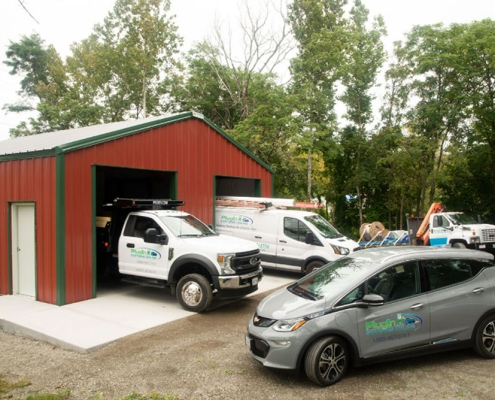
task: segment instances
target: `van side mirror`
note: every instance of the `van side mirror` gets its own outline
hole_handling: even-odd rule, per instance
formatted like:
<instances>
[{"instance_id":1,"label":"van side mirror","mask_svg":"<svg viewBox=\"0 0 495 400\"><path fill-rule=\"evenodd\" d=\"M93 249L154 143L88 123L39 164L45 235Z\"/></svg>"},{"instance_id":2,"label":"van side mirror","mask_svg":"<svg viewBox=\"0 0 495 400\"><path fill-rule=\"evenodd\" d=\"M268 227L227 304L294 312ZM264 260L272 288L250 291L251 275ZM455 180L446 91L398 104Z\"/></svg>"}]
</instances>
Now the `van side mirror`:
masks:
<instances>
[{"instance_id":1,"label":"van side mirror","mask_svg":"<svg viewBox=\"0 0 495 400\"><path fill-rule=\"evenodd\" d=\"M307 232L305 236L305 243L308 244L312 245L315 244L315 236L313 232Z\"/></svg>"}]
</instances>

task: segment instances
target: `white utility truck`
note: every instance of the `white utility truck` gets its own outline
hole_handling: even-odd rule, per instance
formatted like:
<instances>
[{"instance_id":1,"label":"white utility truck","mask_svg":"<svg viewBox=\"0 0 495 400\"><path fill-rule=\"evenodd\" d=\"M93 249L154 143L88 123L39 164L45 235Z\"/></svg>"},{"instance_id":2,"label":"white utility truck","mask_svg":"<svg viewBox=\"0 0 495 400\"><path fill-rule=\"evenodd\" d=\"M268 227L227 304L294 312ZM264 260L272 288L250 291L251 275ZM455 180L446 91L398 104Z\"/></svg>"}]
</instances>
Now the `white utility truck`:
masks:
<instances>
[{"instance_id":1,"label":"white utility truck","mask_svg":"<svg viewBox=\"0 0 495 400\"><path fill-rule=\"evenodd\" d=\"M443 206L439 203L432 203L428 212L424 218L409 218L408 222L411 235L414 239L412 244L435 246L443 246L448 245L459 248L469 248L494 252L495 248L495 225L479 223L461 212L446 212ZM420 226L416 231L415 226Z\"/></svg>"},{"instance_id":2,"label":"white utility truck","mask_svg":"<svg viewBox=\"0 0 495 400\"><path fill-rule=\"evenodd\" d=\"M257 244L261 253L261 262L263 266L296 271L306 274L330 262L359 249L359 244L340 233L325 219L318 214L312 212L287 209L296 205L295 201L290 199L261 198L249 197L216 197L215 228L217 232L249 240Z\"/></svg>"},{"instance_id":3,"label":"white utility truck","mask_svg":"<svg viewBox=\"0 0 495 400\"><path fill-rule=\"evenodd\" d=\"M259 247L247 240L217 234L192 215L175 209L185 203L178 200L162 200L128 199L116 198L114 202L106 207L111 209L111 221L106 225L107 239L101 248L106 249L105 266L115 268L118 263L118 271L122 280L147 286L162 287L170 287L172 295L176 294L178 300L183 308L190 311L201 312L209 306L213 298L237 298L256 291L262 276Z\"/></svg>"}]
</instances>

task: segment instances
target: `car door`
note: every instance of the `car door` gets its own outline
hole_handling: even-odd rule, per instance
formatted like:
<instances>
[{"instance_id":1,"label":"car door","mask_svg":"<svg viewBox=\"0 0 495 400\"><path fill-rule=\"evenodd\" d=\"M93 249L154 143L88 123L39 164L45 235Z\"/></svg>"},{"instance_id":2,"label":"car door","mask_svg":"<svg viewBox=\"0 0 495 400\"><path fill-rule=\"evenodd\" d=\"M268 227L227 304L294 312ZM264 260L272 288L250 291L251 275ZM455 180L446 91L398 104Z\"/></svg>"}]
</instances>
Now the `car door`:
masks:
<instances>
[{"instance_id":1,"label":"car door","mask_svg":"<svg viewBox=\"0 0 495 400\"><path fill-rule=\"evenodd\" d=\"M163 230L157 222L150 217L131 215L126 223L123 234L119 241L119 271L120 273L166 280L168 275L168 246L158 243L145 242L145 233L148 228L156 228L158 235L163 234Z\"/></svg>"},{"instance_id":2,"label":"car door","mask_svg":"<svg viewBox=\"0 0 495 400\"><path fill-rule=\"evenodd\" d=\"M426 293L422 293L419 269L419 264L415 261L392 266L371 277L366 283L368 294L377 294L383 297L385 304L366 308L357 308L358 334L361 357L367 358L389 353L404 351L413 348L428 346L430 337L430 322L428 297Z\"/></svg>"},{"instance_id":3,"label":"car door","mask_svg":"<svg viewBox=\"0 0 495 400\"><path fill-rule=\"evenodd\" d=\"M430 287L428 294L428 301L430 305L431 331L431 340L433 344L444 343L450 341L470 340L473 329L480 317L491 308L491 300L488 293L489 283L484 274L480 273L484 263L474 260L438 259L425 261L425 269Z\"/></svg>"},{"instance_id":4,"label":"car door","mask_svg":"<svg viewBox=\"0 0 495 400\"><path fill-rule=\"evenodd\" d=\"M447 244L449 238L452 234L452 227L450 222L445 216L440 214L441 215L432 215L432 222L430 230L429 238L431 246L442 246Z\"/></svg>"}]
</instances>

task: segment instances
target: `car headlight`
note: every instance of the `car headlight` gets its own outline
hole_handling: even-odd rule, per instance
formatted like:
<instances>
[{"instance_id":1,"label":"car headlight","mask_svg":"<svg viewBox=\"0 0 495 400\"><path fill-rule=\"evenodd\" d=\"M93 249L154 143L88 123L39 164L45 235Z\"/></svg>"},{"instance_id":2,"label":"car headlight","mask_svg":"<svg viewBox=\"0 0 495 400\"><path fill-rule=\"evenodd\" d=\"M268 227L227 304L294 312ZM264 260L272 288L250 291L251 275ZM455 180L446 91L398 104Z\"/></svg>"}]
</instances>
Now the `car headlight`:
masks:
<instances>
[{"instance_id":1,"label":"car headlight","mask_svg":"<svg viewBox=\"0 0 495 400\"><path fill-rule=\"evenodd\" d=\"M333 245L332 244L332 248L333 248L335 253L338 254L342 255L346 255L350 254L350 250L347 248L339 246Z\"/></svg>"},{"instance_id":2,"label":"car headlight","mask_svg":"<svg viewBox=\"0 0 495 400\"><path fill-rule=\"evenodd\" d=\"M305 318L297 318L293 319L285 320L280 320L275 323L273 327L274 330L280 332L288 332L295 331L305 324L308 320Z\"/></svg>"},{"instance_id":3,"label":"car headlight","mask_svg":"<svg viewBox=\"0 0 495 400\"><path fill-rule=\"evenodd\" d=\"M217 261L221 269L221 275L231 275L236 273L231 266L231 262L233 257L234 257L234 254L217 254Z\"/></svg>"}]
</instances>

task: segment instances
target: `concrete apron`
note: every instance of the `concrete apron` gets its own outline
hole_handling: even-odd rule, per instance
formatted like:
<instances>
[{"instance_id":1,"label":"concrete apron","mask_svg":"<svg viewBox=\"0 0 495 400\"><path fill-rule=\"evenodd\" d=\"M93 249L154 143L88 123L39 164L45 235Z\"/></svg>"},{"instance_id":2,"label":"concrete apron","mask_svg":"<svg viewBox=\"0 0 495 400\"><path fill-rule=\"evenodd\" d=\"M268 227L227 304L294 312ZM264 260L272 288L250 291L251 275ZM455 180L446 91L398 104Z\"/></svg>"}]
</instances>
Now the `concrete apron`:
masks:
<instances>
[{"instance_id":1,"label":"concrete apron","mask_svg":"<svg viewBox=\"0 0 495 400\"><path fill-rule=\"evenodd\" d=\"M170 291L166 290L120 283L116 285L99 285L97 298L62 306L58 306L36 301L32 298L19 295L10 295L0 296L0 329L8 333L50 343L63 348L82 353L88 353L126 336L173 321L195 314L183 309L174 296L170 295ZM254 295L279 287L287 285L295 279L294 275L272 275L265 275Z\"/></svg>"}]
</instances>

